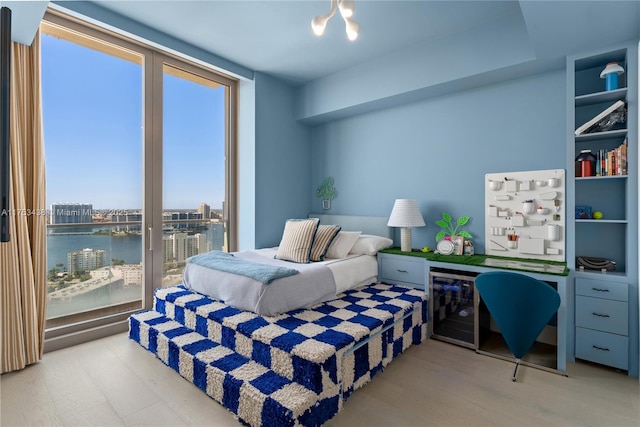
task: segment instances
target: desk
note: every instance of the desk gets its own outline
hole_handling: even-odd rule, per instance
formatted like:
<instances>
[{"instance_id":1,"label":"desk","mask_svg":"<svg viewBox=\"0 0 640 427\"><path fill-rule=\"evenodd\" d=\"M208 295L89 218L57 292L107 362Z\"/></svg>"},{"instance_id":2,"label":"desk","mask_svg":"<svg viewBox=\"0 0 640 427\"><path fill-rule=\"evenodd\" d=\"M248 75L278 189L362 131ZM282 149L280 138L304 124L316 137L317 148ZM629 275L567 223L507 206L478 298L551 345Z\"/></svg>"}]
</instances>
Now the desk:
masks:
<instances>
[{"instance_id":1,"label":"desk","mask_svg":"<svg viewBox=\"0 0 640 427\"><path fill-rule=\"evenodd\" d=\"M525 271L521 270L510 259L483 255L463 256L448 256L417 252L405 253L393 248L378 253L380 280L387 283L401 284L424 288L429 297L429 278L432 273L448 272L474 278L477 274L498 269L516 271L546 282L554 284L561 298L561 303L557 313L555 364L552 368L561 372L566 372L566 363L575 361L575 323L574 319L575 295L573 281L568 279L568 271L563 263L548 263L525 260L516 260L521 263L533 263L532 269L537 268L543 272ZM500 353L500 338L491 333L481 345L476 344L485 337L480 337L469 346L476 348L477 352ZM479 334L487 332L487 319L479 319ZM483 310L478 299L477 313L481 318ZM548 352L548 347L536 345L544 352ZM415 279L419 273L423 279ZM514 358L504 353L505 358ZM404 268L394 268L402 264ZM543 366L549 367L546 361ZM486 259L490 260L487 266ZM405 275L408 279L402 280Z\"/></svg>"}]
</instances>

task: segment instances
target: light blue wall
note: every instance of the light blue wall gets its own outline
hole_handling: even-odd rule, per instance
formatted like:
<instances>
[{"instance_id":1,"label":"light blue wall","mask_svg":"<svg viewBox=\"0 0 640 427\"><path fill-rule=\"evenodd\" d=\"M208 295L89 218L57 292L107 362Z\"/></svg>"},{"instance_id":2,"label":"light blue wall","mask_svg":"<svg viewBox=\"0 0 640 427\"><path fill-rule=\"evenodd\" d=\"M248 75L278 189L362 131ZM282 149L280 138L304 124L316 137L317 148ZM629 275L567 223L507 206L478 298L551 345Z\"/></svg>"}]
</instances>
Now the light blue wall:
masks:
<instances>
[{"instance_id":1,"label":"light blue wall","mask_svg":"<svg viewBox=\"0 0 640 427\"><path fill-rule=\"evenodd\" d=\"M413 229L413 247L435 246L435 235L439 229L434 223L445 210L455 217L468 215L473 218L467 229L473 234L477 252L484 253L484 177L486 173L564 168L566 164L565 132L566 126L565 74L564 69L508 81L323 124L312 128L312 182L311 201L314 208L320 204L312 191L328 176L333 176L339 195L333 202L331 213L389 216L395 198L416 198L428 227ZM395 242L400 243L398 231Z\"/></svg>"},{"instance_id":2,"label":"light blue wall","mask_svg":"<svg viewBox=\"0 0 640 427\"><path fill-rule=\"evenodd\" d=\"M310 134L309 128L295 121L294 107L295 89L274 78L262 73L255 73L255 80L255 142L255 243L257 248L278 245L281 237L285 220L289 218L305 218L310 210L309 194L311 186L310 175L311 157ZM240 174L244 173L241 166Z\"/></svg>"},{"instance_id":3,"label":"light blue wall","mask_svg":"<svg viewBox=\"0 0 640 427\"><path fill-rule=\"evenodd\" d=\"M428 40L398 49L388 54L321 78L305 85L301 90L298 118L310 123L351 115L382 106L399 105L416 96L435 95L451 92L466 84L465 79L473 79L478 84L485 84L497 75L496 70L530 64L535 58L521 14L518 9L494 21L491 26L479 27L463 32L455 32L436 41Z\"/></svg>"}]
</instances>

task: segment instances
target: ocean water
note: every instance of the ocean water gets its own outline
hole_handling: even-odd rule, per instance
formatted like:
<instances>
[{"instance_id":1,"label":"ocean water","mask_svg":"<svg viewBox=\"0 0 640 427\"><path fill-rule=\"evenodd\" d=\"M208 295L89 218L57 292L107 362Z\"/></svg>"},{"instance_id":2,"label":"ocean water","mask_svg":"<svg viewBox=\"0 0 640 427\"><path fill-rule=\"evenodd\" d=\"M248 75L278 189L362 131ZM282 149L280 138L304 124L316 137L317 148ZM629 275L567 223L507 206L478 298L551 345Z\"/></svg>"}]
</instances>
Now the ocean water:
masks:
<instances>
[{"instance_id":1,"label":"ocean water","mask_svg":"<svg viewBox=\"0 0 640 427\"><path fill-rule=\"evenodd\" d=\"M87 248L105 250L105 260L109 265L112 259L119 259L124 260L125 264L140 264L143 255L141 235L109 236L92 234L100 228L93 229L87 228L80 232L68 233L62 233L59 229L47 235L47 272L58 264L64 265L61 269L67 269L67 253ZM132 285L124 286L120 281L65 299L52 299L48 301L47 310L47 318L57 317L140 299L142 295L142 285ZM210 224L208 229L202 232L207 236L207 240L212 243L212 249L220 251L224 242L224 228L222 224Z\"/></svg>"},{"instance_id":2,"label":"ocean water","mask_svg":"<svg viewBox=\"0 0 640 427\"><path fill-rule=\"evenodd\" d=\"M108 236L92 234L99 229L98 227L93 229L85 229L81 234L77 232L71 233L64 233L57 231L47 235L47 272L61 263L66 269L68 253L88 248L93 249L100 249L105 251L105 259L108 265L114 259L124 260L125 264L140 264L143 255L141 235ZM202 233L207 236L207 240L212 243L212 249L221 249L224 242L224 229L222 224L212 224Z\"/></svg>"}]
</instances>

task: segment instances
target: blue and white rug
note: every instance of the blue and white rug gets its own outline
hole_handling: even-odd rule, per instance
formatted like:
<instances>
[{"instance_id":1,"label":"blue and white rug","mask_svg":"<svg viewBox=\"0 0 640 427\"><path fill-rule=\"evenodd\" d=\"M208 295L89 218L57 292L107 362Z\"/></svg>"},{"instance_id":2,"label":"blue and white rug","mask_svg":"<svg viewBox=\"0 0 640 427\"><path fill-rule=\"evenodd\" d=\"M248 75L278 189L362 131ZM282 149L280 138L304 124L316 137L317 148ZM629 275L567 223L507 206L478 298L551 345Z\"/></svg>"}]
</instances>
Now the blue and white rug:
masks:
<instances>
[{"instance_id":1,"label":"blue and white rug","mask_svg":"<svg viewBox=\"0 0 640 427\"><path fill-rule=\"evenodd\" d=\"M309 309L296 310L279 316L265 317L236 309L180 286L157 290L154 300L154 310L137 314L130 317L130 337L238 416L240 421L251 426L320 425L340 411L343 401L356 389L365 384L395 357L411 345L420 343L426 335L426 298L422 291L382 284L374 284L340 294L338 299L320 304Z\"/></svg>"}]
</instances>

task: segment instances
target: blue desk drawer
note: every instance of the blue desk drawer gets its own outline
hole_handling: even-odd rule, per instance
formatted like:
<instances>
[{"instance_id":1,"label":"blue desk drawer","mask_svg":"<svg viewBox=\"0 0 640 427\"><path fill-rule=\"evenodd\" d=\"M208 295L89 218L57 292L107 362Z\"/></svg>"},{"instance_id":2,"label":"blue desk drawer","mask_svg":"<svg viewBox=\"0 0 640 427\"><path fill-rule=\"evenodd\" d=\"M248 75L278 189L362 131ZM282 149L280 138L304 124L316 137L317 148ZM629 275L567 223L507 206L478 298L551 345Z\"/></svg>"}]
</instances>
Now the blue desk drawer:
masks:
<instances>
[{"instance_id":1,"label":"blue desk drawer","mask_svg":"<svg viewBox=\"0 0 640 427\"><path fill-rule=\"evenodd\" d=\"M628 335L628 302L616 301L599 298L593 298L580 295L576 295L576 326L623 335Z\"/></svg>"},{"instance_id":2,"label":"blue desk drawer","mask_svg":"<svg viewBox=\"0 0 640 427\"><path fill-rule=\"evenodd\" d=\"M417 284L424 288L426 281L426 269L424 260L417 258L413 258L409 256L390 256L386 254L380 254L379 260L380 268L379 275L381 281L410 283Z\"/></svg>"},{"instance_id":3,"label":"blue desk drawer","mask_svg":"<svg viewBox=\"0 0 640 427\"><path fill-rule=\"evenodd\" d=\"M577 327L576 330L576 357L582 359L621 369L628 370L628 337Z\"/></svg>"},{"instance_id":4,"label":"blue desk drawer","mask_svg":"<svg viewBox=\"0 0 640 427\"><path fill-rule=\"evenodd\" d=\"M610 282L602 280L595 280L579 278L576 278L576 294L581 295L598 298L602 298L621 301L628 301L628 286L626 283Z\"/></svg>"}]
</instances>

